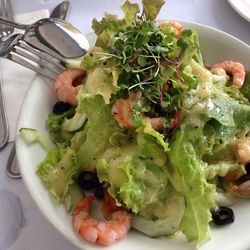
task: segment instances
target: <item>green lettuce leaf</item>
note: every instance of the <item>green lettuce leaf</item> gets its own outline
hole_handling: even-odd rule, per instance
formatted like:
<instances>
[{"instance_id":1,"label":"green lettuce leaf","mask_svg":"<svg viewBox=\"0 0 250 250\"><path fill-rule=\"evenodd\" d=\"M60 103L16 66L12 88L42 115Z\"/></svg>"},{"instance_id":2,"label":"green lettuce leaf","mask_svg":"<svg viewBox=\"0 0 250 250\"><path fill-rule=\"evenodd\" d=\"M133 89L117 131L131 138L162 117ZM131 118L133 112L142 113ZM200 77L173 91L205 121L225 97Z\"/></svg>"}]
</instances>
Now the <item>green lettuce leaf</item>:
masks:
<instances>
[{"instance_id":1,"label":"green lettuce leaf","mask_svg":"<svg viewBox=\"0 0 250 250\"><path fill-rule=\"evenodd\" d=\"M77 156L76 154L78 164L80 165L82 170L91 170L95 169L98 158L105 150L111 146L109 139L112 134L117 131L120 131L121 129L117 123L113 118L111 113L111 109L110 105L105 105L104 101L102 96L98 95L93 98L84 99L79 102L77 109L79 109L79 112L86 114L87 120L83 130L75 135L72 139L72 146L77 152Z\"/></svg>"},{"instance_id":2,"label":"green lettuce leaf","mask_svg":"<svg viewBox=\"0 0 250 250\"><path fill-rule=\"evenodd\" d=\"M170 159L174 169L174 177L172 181L175 188L181 193L182 193L186 200L186 208L181 223L181 229L189 241L193 240L197 240L197 246L198 246L209 238L209 223L211 220L211 216L210 209L213 205L213 200L212 195L214 192L214 188L211 184L207 183L201 167L203 164L197 155L194 146L186 138L186 132L179 130L176 135L172 144L171 143Z\"/></svg>"},{"instance_id":3,"label":"green lettuce leaf","mask_svg":"<svg viewBox=\"0 0 250 250\"><path fill-rule=\"evenodd\" d=\"M139 6L136 4L130 3L129 1L125 1L125 2L121 7L122 10L124 14L124 18L122 19L118 19L117 15L114 15L106 13L105 12L104 16L101 21L97 21L97 19L93 19L92 24L92 28L96 34L98 36L96 41L96 45L105 49L106 48L111 37L113 33L118 32L121 28L125 28L133 23L133 22L136 18L136 16L139 11Z\"/></svg>"},{"instance_id":4,"label":"green lettuce leaf","mask_svg":"<svg viewBox=\"0 0 250 250\"><path fill-rule=\"evenodd\" d=\"M168 194L172 190L168 181L166 164L167 160L167 155L163 148L153 136L139 132L136 137L136 141L134 143L118 147L111 147L99 158L101 159L97 164L97 171L100 181L105 181L110 184L109 191L112 196L115 197L118 202L122 202L135 213L138 213L145 217L148 210L148 207L161 202L165 200ZM147 216L151 217L156 217L160 215L153 213Z\"/></svg>"},{"instance_id":5,"label":"green lettuce leaf","mask_svg":"<svg viewBox=\"0 0 250 250\"><path fill-rule=\"evenodd\" d=\"M230 98L227 99L212 99L210 107L207 111L209 116L214 119L210 123L214 128L216 132L216 138L228 142L236 139L236 135L244 140L244 136L247 135L250 130L250 106L239 102Z\"/></svg>"},{"instance_id":6,"label":"green lettuce leaf","mask_svg":"<svg viewBox=\"0 0 250 250\"><path fill-rule=\"evenodd\" d=\"M134 3L135 4L128 2L130 1L126 0L124 4L121 7L122 10L124 14L124 20L127 26L131 25L136 18L136 16L139 12L140 11L139 8L138 4Z\"/></svg>"},{"instance_id":7,"label":"green lettuce leaf","mask_svg":"<svg viewBox=\"0 0 250 250\"><path fill-rule=\"evenodd\" d=\"M143 8L143 13L147 19L151 20L155 20L159 13L162 6L164 5L165 1L163 0L142 0Z\"/></svg>"},{"instance_id":8,"label":"green lettuce leaf","mask_svg":"<svg viewBox=\"0 0 250 250\"><path fill-rule=\"evenodd\" d=\"M78 169L76 162L76 156L75 151L69 148L63 149L54 149L50 151L42 162L38 166L36 172L38 176L42 179L46 186L50 194L52 194L59 202L63 201L68 191L70 186L73 182L73 176L77 173Z\"/></svg>"},{"instance_id":9,"label":"green lettuce leaf","mask_svg":"<svg viewBox=\"0 0 250 250\"><path fill-rule=\"evenodd\" d=\"M242 88L241 87L240 91L244 96L246 98L249 100L250 100L250 72L246 72L246 74L244 82Z\"/></svg>"},{"instance_id":10,"label":"green lettuce leaf","mask_svg":"<svg viewBox=\"0 0 250 250\"><path fill-rule=\"evenodd\" d=\"M152 128L151 124L148 120L144 119L140 121L142 122L137 130L139 136L141 132L142 133L152 136L155 140L156 138L156 142L164 148L164 151L168 151L169 150L168 145L168 143L164 141L164 135L160 133L154 129Z\"/></svg>"},{"instance_id":11,"label":"green lettuce leaf","mask_svg":"<svg viewBox=\"0 0 250 250\"><path fill-rule=\"evenodd\" d=\"M236 106L238 102L228 98L226 99L212 99L208 102L207 109L207 110L209 117L214 119L218 121L221 125L228 126L235 126L234 119L233 115L235 110L235 104Z\"/></svg>"},{"instance_id":12,"label":"green lettuce leaf","mask_svg":"<svg viewBox=\"0 0 250 250\"><path fill-rule=\"evenodd\" d=\"M101 62L100 63L101 53L104 53L104 50L100 47L94 47L91 51L84 56L81 62L81 68L86 71L93 70L96 66L100 66Z\"/></svg>"},{"instance_id":13,"label":"green lettuce leaf","mask_svg":"<svg viewBox=\"0 0 250 250\"><path fill-rule=\"evenodd\" d=\"M73 134L67 131L62 130L62 125L64 121L65 118L71 118L74 116L75 112L75 108L72 107L72 108L65 112L61 114L57 114L51 113L49 114L46 121L46 125L49 131L50 136L53 141L60 144L64 144L65 146L69 145L69 142L72 137Z\"/></svg>"},{"instance_id":14,"label":"green lettuce leaf","mask_svg":"<svg viewBox=\"0 0 250 250\"><path fill-rule=\"evenodd\" d=\"M104 13L104 16L101 21L98 22L97 19L94 18L92 22L92 28L96 34L96 35L100 35L103 31L108 30L114 29L114 27L117 27L118 29L119 18L118 20L117 15L107 14L109 13Z\"/></svg>"},{"instance_id":15,"label":"green lettuce leaf","mask_svg":"<svg viewBox=\"0 0 250 250\"><path fill-rule=\"evenodd\" d=\"M207 180L212 179L213 179L217 176L224 177L227 173L231 171L239 168L239 163L236 161L221 161L221 162L213 164L211 164L207 165L204 169L204 173Z\"/></svg>"},{"instance_id":16,"label":"green lettuce leaf","mask_svg":"<svg viewBox=\"0 0 250 250\"><path fill-rule=\"evenodd\" d=\"M78 96L78 99L93 98L94 96L99 95L103 96L103 98L106 104L109 104L112 94L116 93L118 89L117 82L119 74L120 71L118 67L97 67L92 70L88 71L88 74L85 83L82 88Z\"/></svg>"},{"instance_id":17,"label":"green lettuce leaf","mask_svg":"<svg viewBox=\"0 0 250 250\"><path fill-rule=\"evenodd\" d=\"M184 64L186 66L190 65L191 58L192 59L193 59L199 64L203 66L203 60L200 47L199 41L199 37L198 32L193 29L185 29L182 33L182 40L187 44L181 61L180 60L180 65Z\"/></svg>"}]
</instances>

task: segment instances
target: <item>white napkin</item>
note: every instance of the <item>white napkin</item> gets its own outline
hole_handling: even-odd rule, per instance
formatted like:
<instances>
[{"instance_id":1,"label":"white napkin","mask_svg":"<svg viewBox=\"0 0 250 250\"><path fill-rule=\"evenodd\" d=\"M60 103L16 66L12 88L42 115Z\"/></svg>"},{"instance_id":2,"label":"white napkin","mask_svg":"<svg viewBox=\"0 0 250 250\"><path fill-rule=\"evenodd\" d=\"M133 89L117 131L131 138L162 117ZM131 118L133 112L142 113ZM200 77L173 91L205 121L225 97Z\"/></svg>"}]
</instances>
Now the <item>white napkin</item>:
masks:
<instances>
[{"instance_id":1,"label":"white napkin","mask_svg":"<svg viewBox=\"0 0 250 250\"><path fill-rule=\"evenodd\" d=\"M9 137L8 141L10 142L15 140L16 128L18 116L24 98L30 85L35 77L36 73L24 67L6 59L1 59L0 62L3 86L3 93L7 115L9 127ZM49 11L45 9L37 11L18 15L15 18L16 21L25 24L29 24L33 23L38 20L49 16Z\"/></svg>"}]
</instances>

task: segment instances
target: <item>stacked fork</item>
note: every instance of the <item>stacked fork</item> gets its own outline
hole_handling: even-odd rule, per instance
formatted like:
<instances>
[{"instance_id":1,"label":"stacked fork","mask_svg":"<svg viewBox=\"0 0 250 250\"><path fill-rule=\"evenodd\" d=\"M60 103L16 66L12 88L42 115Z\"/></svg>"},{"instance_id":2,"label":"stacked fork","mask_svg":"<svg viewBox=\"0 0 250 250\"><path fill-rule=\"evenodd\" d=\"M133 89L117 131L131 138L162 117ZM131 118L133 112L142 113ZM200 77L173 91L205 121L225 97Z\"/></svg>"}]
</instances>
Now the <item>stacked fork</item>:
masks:
<instances>
[{"instance_id":1,"label":"stacked fork","mask_svg":"<svg viewBox=\"0 0 250 250\"><path fill-rule=\"evenodd\" d=\"M5 108L2 91L2 74L0 77L0 148L4 147L7 142L9 133L7 121L7 117L6 113ZM0 3L0 15L1 17L5 17L11 20L13 20L13 15L12 11L11 0L1 0ZM13 33L14 29L14 28L7 26L3 24L4 25L0 25L0 41L1 41L6 37Z\"/></svg>"},{"instance_id":2,"label":"stacked fork","mask_svg":"<svg viewBox=\"0 0 250 250\"><path fill-rule=\"evenodd\" d=\"M23 66L32 70L53 80L55 80L60 73L64 71L67 64L66 58L75 59L79 59L88 52L89 46L88 42L85 36L72 25L56 19L51 19L47 18L41 19L30 25L24 25L17 22L12 22L4 18L0 18L0 23L2 23L25 30L25 34L15 34L0 43L0 57L8 59ZM11 177L16 178L21 175L16 176L12 175ZM12 153L10 158L13 158L14 152Z\"/></svg>"},{"instance_id":3,"label":"stacked fork","mask_svg":"<svg viewBox=\"0 0 250 250\"><path fill-rule=\"evenodd\" d=\"M0 3L0 16L3 17L10 19L8 20L12 20L14 19L13 16L11 0L1 0ZM13 33L15 28L2 24L0 26L0 39L1 39Z\"/></svg>"},{"instance_id":4,"label":"stacked fork","mask_svg":"<svg viewBox=\"0 0 250 250\"><path fill-rule=\"evenodd\" d=\"M15 144L16 124L18 117L19 110L22 103L24 97L35 75L33 71L27 69L14 63L10 60L2 60L2 67L3 75L2 73L3 80L5 103L5 107L6 107L9 126L8 152L10 152L7 162L6 167L6 172L9 177L17 179L21 177L20 175L16 158L14 158L15 154ZM15 20L18 22L27 24L35 22L42 18L47 18L49 15L49 11L46 9L20 14L15 17ZM20 30L15 30L15 32L20 32ZM16 37L16 34L12 35ZM6 44L6 41L3 43Z\"/></svg>"},{"instance_id":5,"label":"stacked fork","mask_svg":"<svg viewBox=\"0 0 250 250\"><path fill-rule=\"evenodd\" d=\"M5 39L3 39L0 44L0 57L8 59L23 66L49 78L53 80L65 69L66 62L64 58L59 55L45 46L44 50L48 52L47 53L40 49L35 48L32 44L36 44L42 48L44 46L38 43L33 36L30 40L28 36L24 34L17 33ZM7 175L12 178L16 179L21 177L18 169L16 163L14 166L12 163L14 159L15 153L15 145L16 144L12 143L10 152L7 163Z\"/></svg>"},{"instance_id":6,"label":"stacked fork","mask_svg":"<svg viewBox=\"0 0 250 250\"><path fill-rule=\"evenodd\" d=\"M29 45L25 40L25 35L21 34L15 34L0 44L0 57L2 57L13 61L23 66L43 75L53 80L65 69L66 60L59 55L47 49L48 53L37 49Z\"/></svg>"}]
</instances>

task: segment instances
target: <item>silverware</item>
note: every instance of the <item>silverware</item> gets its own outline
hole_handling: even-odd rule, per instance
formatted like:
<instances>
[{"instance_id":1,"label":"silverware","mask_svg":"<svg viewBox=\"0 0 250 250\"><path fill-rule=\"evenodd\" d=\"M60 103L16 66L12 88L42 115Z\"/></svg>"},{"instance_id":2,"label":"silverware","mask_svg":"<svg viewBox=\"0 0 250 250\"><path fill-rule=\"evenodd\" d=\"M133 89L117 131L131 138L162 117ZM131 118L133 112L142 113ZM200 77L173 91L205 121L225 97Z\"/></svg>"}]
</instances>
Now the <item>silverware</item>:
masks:
<instances>
[{"instance_id":1,"label":"silverware","mask_svg":"<svg viewBox=\"0 0 250 250\"><path fill-rule=\"evenodd\" d=\"M17 164L13 164L13 163L15 159L15 142L12 142L11 145L11 147L7 162L6 172L8 176L14 179L18 179L21 178L21 175L18 167Z\"/></svg>"},{"instance_id":2,"label":"silverware","mask_svg":"<svg viewBox=\"0 0 250 250\"><path fill-rule=\"evenodd\" d=\"M8 140L9 132L8 124L7 121L7 117L4 102L3 98L2 85L2 73L0 68L0 70L0 104L0 138L0 149L4 147L6 144ZM0 66L1 68L1 64Z\"/></svg>"},{"instance_id":3,"label":"silverware","mask_svg":"<svg viewBox=\"0 0 250 250\"><path fill-rule=\"evenodd\" d=\"M0 116L0 149L4 147L6 144L8 140L9 132L5 107L3 98L2 83L2 73L0 68ZM1 0L0 3L0 16L5 17L11 20L13 20L13 14L12 9L11 0ZM9 26L4 25L0 25L0 40L5 37L11 34L14 30L14 28Z\"/></svg>"},{"instance_id":4,"label":"silverware","mask_svg":"<svg viewBox=\"0 0 250 250\"><path fill-rule=\"evenodd\" d=\"M13 61L24 66L53 80L55 80L57 75L61 73L65 68L65 61L58 60L58 59L42 51L35 49L27 44L23 39L23 34L15 34L0 44L0 57L3 57ZM12 178L16 179L21 178L21 174L17 168L17 166L12 164L14 159L15 153L15 143L13 143L10 154L8 158L6 169L7 175Z\"/></svg>"},{"instance_id":5,"label":"silverware","mask_svg":"<svg viewBox=\"0 0 250 250\"><path fill-rule=\"evenodd\" d=\"M62 20L54 18L45 18L38 21L30 25L25 25L0 17L0 23L5 24L21 29L25 30L24 40L32 46L37 48L43 50L45 46L50 48L51 50L67 59L79 58L85 55L89 49L89 43L85 35L81 33L78 29L71 24ZM43 47L40 47L41 44Z\"/></svg>"},{"instance_id":6,"label":"silverware","mask_svg":"<svg viewBox=\"0 0 250 250\"><path fill-rule=\"evenodd\" d=\"M57 18L62 20L66 20L67 16L69 11L70 3L69 1L64 1L62 2L56 6L52 12L51 11L50 17L53 18Z\"/></svg>"},{"instance_id":7,"label":"silverware","mask_svg":"<svg viewBox=\"0 0 250 250\"><path fill-rule=\"evenodd\" d=\"M15 143L13 143L11 150L11 151L8 158L6 171L8 176L15 179L21 178L21 175L18 169L16 163L14 166L13 162L15 158ZM55 18L59 18L63 20L65 20L67 16L69 8L70 3L67 1L63 1L63 2L56 6L54 10L52 12L50 16L51 17ZM43 59L40 61L44 61Z\"/></svg>"},{"instance_id":8,"label":"silverware","mask_svg":"<svg viewBox=\"0 0 250 250\"><path fill-rule=\"evenodd\" d=\"M47 52L41 51L32 47L24 41L24 34L16 34L3 41L0 45L0 57L8 59L17 63L38 73L43 75L48 78L55 80L57 75L61 73L65 68L66 63L65 59L59 57L55 58L50 52L48 48ZM43 61L40 61L42 57Z\"/></svg>"},{"instance_id":9,"label":"silverware","mask_svg":"<svg viewBox=\"0 0 250 250\"><path fill-rule=\"evenodd\" d=\"M1 0L0 3L0 16L3 17L8 18L10 20L14 20L13 16L11 0ZM9 35L13 33L14 29L15 28L7 25L2 24L1 26L0 24L0 38L2 38Z\"/></svg>"}]
</instances>

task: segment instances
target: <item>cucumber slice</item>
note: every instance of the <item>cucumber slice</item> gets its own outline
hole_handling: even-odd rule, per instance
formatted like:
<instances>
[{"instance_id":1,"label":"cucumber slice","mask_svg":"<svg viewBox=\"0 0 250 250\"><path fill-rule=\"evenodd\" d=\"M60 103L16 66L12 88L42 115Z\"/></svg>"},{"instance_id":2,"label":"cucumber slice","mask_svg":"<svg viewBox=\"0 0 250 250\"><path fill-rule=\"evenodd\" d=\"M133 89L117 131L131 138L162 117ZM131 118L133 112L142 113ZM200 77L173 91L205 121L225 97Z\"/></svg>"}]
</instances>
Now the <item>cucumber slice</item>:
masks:
<instances>
[{"instance_id":1,"label":"cucumber slice","mask_svg":"<svg viewBox=\"0 0 250 250\"><path fill-rule=\"evenodd\" d=\"M138 215L133 216L132 225L133 228L151 237L157 237L169 235L173 234L177 231L178 231L182 217L184 213L185 207L185 202L184 197L179 196L175 201L174 203L175 205L175 209L171 209L166 217L156 220L154 220L146 219Z\"/></svg>"},{"instance_id":2,"label":"cucumber slice","mask_svg":"<svg viewBox=\"0 0 250 250\"><path fill-rule=\"evenodd\" d=\"M19 131L19 133L22 138L25 142L25 143L30 144L37 142L39 142L45 149L49 151L50 150L56 147L51 141L46 138L45 137L43 134L35 129L29 128L21 128Z\"/></svg>"},{"instance_id":3,"label":"cucumber slice","mask_svg":"<svg viewBox=\"0 0 250 250\"><path fill-rule=\"evenodd\" d=\"M78 58L80 59L67 59L67 67L70 68L77 68L81 69L80 63L81 65L82 58Z\"/></svg>"},{"instance_id":4,"label":"cucumber slice","mask_svg":"<svg viewBox=\"0 0 250 250\"><path fill-rule=\"evenodd\" d=\"M86 115L81 113L77 113L77 111L74 116L70 119L64 118L64 120L62 124L62 130L70 132L74 132L80 129L83 125L86 120Z\"/></svg>"},{"instance_id":5,"label":"cucumber slice","mask_svg":"<svg viewBox=\"0 0 250 250\"><path fill-rule=\"evenodd\" d=\"M85 194L77 184L73 183L74 184L71 184L67 193L64 200L64 204L67 211L70 212L76 205L85 195Z\"/></svg>"}]
</instances>

